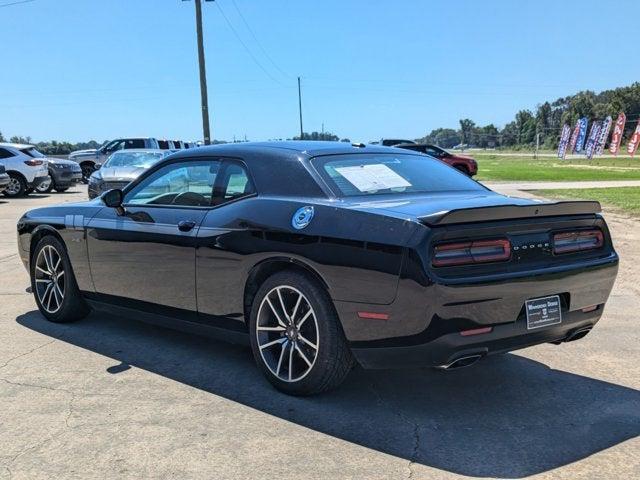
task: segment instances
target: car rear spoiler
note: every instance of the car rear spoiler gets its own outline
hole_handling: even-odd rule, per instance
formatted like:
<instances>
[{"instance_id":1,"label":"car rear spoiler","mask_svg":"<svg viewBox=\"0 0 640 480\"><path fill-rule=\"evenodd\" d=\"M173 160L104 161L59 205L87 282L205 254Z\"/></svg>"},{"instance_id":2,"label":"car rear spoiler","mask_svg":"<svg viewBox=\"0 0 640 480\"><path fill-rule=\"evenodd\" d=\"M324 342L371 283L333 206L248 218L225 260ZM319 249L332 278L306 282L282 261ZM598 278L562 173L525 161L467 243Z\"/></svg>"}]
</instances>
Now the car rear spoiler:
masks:
<instances>
[{"instance_id":1,"label":"car rear spoiler","mask_svg":"<svg viewBox=\"0 0 640 480\"><path fill-rule=\"evenodd\" d=\"M420 222L432 226L501 220L572 215L594 215L601 212L601 204L596 201L564 201L560 202L525 205L507 205L458 209L439 212L417 218Z\"/></svg>"}]
</instances>

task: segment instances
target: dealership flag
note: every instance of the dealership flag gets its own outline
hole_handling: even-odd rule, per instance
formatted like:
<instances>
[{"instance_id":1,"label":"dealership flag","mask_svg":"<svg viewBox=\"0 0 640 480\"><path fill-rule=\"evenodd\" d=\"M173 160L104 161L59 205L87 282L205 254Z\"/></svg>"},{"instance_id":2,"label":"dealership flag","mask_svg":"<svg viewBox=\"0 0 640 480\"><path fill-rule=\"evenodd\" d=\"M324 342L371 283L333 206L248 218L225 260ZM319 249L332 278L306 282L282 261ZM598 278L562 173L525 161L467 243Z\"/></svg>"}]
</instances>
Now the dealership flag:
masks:
<instances>
[{"instance_id":1,"label":"dealership flag","mask_svg":"<svg viewBox=\"0 0 640 480\"><path fill-rule=\"evenodd\" d=\"M628 143L627 148L627 152L632 156L635 154L638 147L638 144L640 140L640 120L638 120L638 123Z\"/></svg>"},{"instance_id":2,"label":"dealership flag","mask_svg":"<svg viewBox=\"0 0 640 480\"><path fill-rule=\"evenodd\" d=\"M612 116L607 116L603 122L597 142L595 151L595 155L599 156L603 154L604 150L611 128L612 122Z\"/></svg>"},{"instance_id":3,"label":"dealership flag","mask_svg":"<svg viewBox=\"0 0 640 480\"><path fill-rule=\"evenodd\" d=\"M575 152L579 152L583 151L584 146L587 135L588 118L584 117L579 120L579 133L576 144Z\"/></svg>"},{"instance_id":4,"label":"dealership flag","mask_svg":"<svg viewBox=\"0 0 640 480\"><path fill-rule=\"evenodd\" d=\"M590 131L588 139L586 144L585 151L586 156L590 159L592 159L595 152L596 143L597 143L600 133L603 124L599 121L595 121L592 125Z\"/></svg>"},{"instance_id":5,"label":"dealership flag","mask_svg":"<svg viewBox=\"0 0 640 480\"><path fill-rule=\"evenodd\" d=\"M563 124L558 150L558 158L564 159L566 155L566 152L570 137L571 133L571 127L567 124Z\"/></svg>"},{"instance_id":6,"label":"dealership flag","mask_svg":"<svg viewBox=\"0 0 640 480\"><path fill-rule=\"evenodd\" d=\"M580 132L580 128L581 122L582 121L578 120L574 128L571 136L570 139L568 150L569 154L573 153L575 149L577 140Z\"/></svg>"},{"instance_id":7,"label":"dealership flag","mask_svg":"<svg viewBox=\"0 0 640 480\"><path fill-rule=\"evenodd\" d=\"M614 126L611 140L609 149L612 154L616 155L618 154L621 141L626 121L626 116L622 111L618 117L616 121Z\"/></svg>"}]
</instances>

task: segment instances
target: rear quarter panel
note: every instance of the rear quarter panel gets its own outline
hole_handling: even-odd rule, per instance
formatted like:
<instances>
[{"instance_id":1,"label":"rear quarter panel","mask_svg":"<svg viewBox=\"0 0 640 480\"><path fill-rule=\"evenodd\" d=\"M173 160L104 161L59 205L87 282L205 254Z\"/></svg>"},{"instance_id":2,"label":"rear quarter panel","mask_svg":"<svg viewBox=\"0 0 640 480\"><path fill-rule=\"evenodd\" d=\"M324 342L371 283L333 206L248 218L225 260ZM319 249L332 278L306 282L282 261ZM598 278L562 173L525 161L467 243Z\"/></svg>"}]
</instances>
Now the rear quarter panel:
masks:
<instances>
[{"instance_id":1,"label":"rear quarter panel","mask_svg":"<svg viewBox=\"0 0 640 480\"><path fill-rule=\"evenodd\" d=\"M240 201L209 212L200 229L197 255L198 303L201 313L220 315L243 311L243 295L246 281L252 269L263 262L275 259L295 262L313 271L325 283L332 300L378 304L390 304L395 298L406 243L420 226L400 219L342 208L328 201L317 201L255 197ZM297 209L312 204L316 212L312 221L305 229L297 230L292 227L291 220Z\"/></svg>"}]
</instances>

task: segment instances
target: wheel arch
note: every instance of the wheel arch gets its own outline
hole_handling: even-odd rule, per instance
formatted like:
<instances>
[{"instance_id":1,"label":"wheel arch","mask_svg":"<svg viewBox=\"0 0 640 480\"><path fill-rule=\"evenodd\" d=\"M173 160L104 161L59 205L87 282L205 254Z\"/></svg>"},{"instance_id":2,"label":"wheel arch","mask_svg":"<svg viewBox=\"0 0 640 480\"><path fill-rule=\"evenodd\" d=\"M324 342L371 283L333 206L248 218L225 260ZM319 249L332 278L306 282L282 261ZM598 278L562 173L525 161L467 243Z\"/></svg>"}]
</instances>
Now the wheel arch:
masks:
<instances>
[{"instance_id":1,"label":"wheel arch","mask_svg":"<svg viewBox=\"0 0 640 480\"><path fill-rule=\"evenodd\" d=\"M248 325L253 300L260 287L265 280L275 274L284 271L296 271L308 276L317 282L324 290L329 291L329 286L317 270L301 260L289 257L273 257L262 261L252 267L246 280L243 295L243 301L244 317Z\"/></svg>"},{"instance_id":2,"label":"wheel arch","mask_svg":"<svg viewBox=\"0 0 640 480\"><path fill-rule=\"evenodd\" d=\"M29 261L32 262L34 250L39 241L46 236L49 235L56 237L62 244L66 250L66 245L62 237L56 228L52 226L48 225L40 225L35 228L31 234L29 250Z\"/></svg>"},{"instance_id":3,"label":"wheel arch","mask_svg":"<svg viewBox=\"0 0 640 480\"><path fill-rule=\"evenodd\" d=\"M9 169L7 169L6 172L7 174L12 175L12 174L17 176L21 178L25 183L27 186L29 182L23 173L17 170Z\"/></svg>"}]
</instances>

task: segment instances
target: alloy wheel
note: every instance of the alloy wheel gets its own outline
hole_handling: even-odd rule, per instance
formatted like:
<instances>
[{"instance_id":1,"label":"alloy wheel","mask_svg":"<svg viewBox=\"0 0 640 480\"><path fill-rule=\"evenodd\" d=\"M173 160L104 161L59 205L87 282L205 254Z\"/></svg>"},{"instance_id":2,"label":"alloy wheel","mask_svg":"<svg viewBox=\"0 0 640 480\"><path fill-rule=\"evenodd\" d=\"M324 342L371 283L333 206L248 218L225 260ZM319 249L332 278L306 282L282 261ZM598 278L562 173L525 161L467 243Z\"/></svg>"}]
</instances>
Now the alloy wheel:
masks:
<instances>
[{"instance_id":1,"label":"alloy wheel","mask_svg":"<svg viewBox=\"0 0 640 480\"><path fill-rule=\"evenodd\" d=\"M296 382L301 380L312 370L317 357L319 345L319 339L317 317L309 301L301 291L293 287L282 285L271 289L263 299L258 310L256 328L257 342L262 359L271 373L281 380L287 382Z\"/></svg>"},{"instance_id":2,"label":"alloy wheel","mask_svg":"<svg viewBox=\"0 0 640 480\"><path fill-rule=\"evenodd\" d=\"M11 177L9 184L6 188L6 192L10 195L16 195L20 192L21 188L21 186L20 181L16 178Z\"/></svg>"},{"instance_id":3,"label":"alloy wheel","mask_svg":"<svg viewBox=\"0 0 640 480\"><path fill-rule=\"evenodd\" d=\"M48 193L50 189L51 185L51 180L45 180L45 181L39 184L35 189L37 192L42 193Z\"/></svg>"},{"instance_id":4,"label":"alloy wheel","mask_svg":"<svg viewBox=\"0 0 640 480\"><path fill-rule=\"evenodd\" d=\"M52 245L45 245L38 254L35 266L35 286L38 299L43 309L52 314L57 312L61 307L64 299L66 283L66 279L61 255Z\"/></svg>"}]
</instances>

